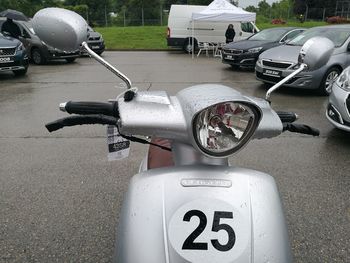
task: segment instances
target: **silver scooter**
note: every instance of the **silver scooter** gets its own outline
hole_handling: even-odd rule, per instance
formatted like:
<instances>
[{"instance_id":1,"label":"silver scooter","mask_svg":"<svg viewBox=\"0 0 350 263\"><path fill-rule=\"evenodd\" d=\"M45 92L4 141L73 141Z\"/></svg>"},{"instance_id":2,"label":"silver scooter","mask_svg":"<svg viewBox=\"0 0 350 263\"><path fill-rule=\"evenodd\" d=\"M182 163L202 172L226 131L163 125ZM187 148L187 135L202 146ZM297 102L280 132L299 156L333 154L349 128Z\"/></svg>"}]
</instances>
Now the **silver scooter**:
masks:
<instances>
[{"instance_id":1,"label":"silver scooter","mask_svg":"<svg viewBox=\"0 0 350 263\"><path fill-rule=\"evenodd\" d=\"M117 140L111 139L113 147L121 156L129 144L129 140L152 144L148 155L140 166L139 173L132 178L127 192L125 196L118 229L115 262L128 263L173 263L196 262L200 263L273 262L283 263L292 262L292 257L282 205L274 179L269 175L258 171L229 166L228 157L242 148L252 139L270 138L280 135L284 130L317 136L320 132L306 125L295 124L296 114L286 112L276 112L271 108L269 100L271 93L285 82L303 70L314 70L328 61L333 49L333 43L327 39L316 37L306 42L299 55L300 68L270 89L264 99L244 95L229 87L216 84L205 84L189 87L172 96L163 91L134 91L129 79L107 62L90 50L86 43L81 44L91 56L124 80L128 88L127 92L117 99L108 103L88 102L67 102L60 105L61 110L74 115L45 125L50 132L66 127L85 124L106 124L116 127L110 136L116 136ZM71 50L78 47L86 38L85 21L79 16L69 11L60 9L45 9L38 12L33 19L34 29L43 41L62 50ZM150 142L134 135L163 139L154 139ZM64 36L65 41L56 41Z\"/></svg>"}]
</instances>

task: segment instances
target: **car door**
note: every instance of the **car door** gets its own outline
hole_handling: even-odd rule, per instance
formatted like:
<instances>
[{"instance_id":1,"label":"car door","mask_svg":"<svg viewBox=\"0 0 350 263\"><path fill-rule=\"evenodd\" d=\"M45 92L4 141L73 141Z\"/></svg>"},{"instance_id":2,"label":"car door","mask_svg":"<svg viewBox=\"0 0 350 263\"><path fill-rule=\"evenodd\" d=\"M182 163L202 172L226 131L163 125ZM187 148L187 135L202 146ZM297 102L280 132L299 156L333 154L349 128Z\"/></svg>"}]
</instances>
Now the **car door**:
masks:
<instances>
[{"instance_id":1,"label":"car door","mask_svg":"<svg viewBox=\"0 0 350 263\"><path fill-rule=\"evenodd\" d=\"M16 23L19 27L21 31L21 37L20 35L19 39L23 44L26 49L26 50L30 50L31 44L31 37L29 33L20 23Z\"/></svg>"}]
</instances>

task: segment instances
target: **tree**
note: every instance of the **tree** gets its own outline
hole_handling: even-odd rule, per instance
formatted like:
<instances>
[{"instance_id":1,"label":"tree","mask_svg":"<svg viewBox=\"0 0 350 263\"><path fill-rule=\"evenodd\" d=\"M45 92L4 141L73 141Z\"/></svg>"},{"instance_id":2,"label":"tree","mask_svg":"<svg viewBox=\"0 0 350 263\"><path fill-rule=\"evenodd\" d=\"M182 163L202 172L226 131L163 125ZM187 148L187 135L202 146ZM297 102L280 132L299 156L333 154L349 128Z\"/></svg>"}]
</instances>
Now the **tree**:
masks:
<instances>
[{"instance_id":1,"label":"tree","mask_svg":"<svg viewBox=\"0 0 350 263\"><path fill-rule=\"evenodd\" d=\"M106 22L106 18L109 19L109 13L112 9L113 4L114 0L64 0L63 5L72 7L80 5L80 10L84 9L83 6L87 6L88 7L87 14L80 14L87 19L88 19L90 23L104 25Z\"/></svg>"}]
</instances>

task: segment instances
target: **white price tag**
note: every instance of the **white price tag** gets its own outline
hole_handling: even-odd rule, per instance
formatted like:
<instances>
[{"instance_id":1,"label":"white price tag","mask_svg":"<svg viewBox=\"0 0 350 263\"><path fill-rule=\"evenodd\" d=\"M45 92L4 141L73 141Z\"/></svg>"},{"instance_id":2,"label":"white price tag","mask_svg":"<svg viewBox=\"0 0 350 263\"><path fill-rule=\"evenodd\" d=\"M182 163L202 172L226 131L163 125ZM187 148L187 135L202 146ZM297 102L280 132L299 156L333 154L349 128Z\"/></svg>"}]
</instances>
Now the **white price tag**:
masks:
<instances>
[{"instance_id":1,"label":"white price tag","mask_svg":"<svg viewBox=\"0 0 350 263\"><path fill-rule=\"evenodd\" d=\"M130 141L121 137L116 127L112 125L108 125L107 128L107 134L108 154L108 159L109 161L120 160L128 157L129 155L130 145Z\"/></svg>"}]
</instances>

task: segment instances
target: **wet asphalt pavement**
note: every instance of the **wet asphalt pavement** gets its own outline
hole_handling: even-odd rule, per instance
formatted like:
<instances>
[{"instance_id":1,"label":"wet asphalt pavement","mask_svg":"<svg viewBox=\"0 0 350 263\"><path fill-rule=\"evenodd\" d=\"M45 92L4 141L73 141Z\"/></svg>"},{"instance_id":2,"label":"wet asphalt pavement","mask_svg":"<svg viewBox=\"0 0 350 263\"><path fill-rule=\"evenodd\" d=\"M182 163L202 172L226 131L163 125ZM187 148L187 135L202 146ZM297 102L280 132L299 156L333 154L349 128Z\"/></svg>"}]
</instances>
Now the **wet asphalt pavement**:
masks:
<instances>
[{"instance_id":1,"label":"wet asphalt pavement","mask_svg":"<svg viewBox=\"0 0 350 263\"><path fill-rule=\"evenodd\" d=\"M137 172L138 166L148 147L132 143L130 157L122 161L107 162L106 128L90 126L69 128L50 134L45 130L44 123L66 116L58 110L58 103L70 100L85 100L104 101L115 97L122 91L118 87L121 81L92 59L82 58L71 64L59 62L43 66L30 66L27 76L17 79L11 74L0 74L0 262L111 262L120 207L130 177ZM231 159L231 164L263 171L275 177L283 200L295 262L350 262L350 134L336 130L328 123L324 114L327 98L318 96L311 92L283 89L272 95L274 109L296 111L300 117L299 121L321 129L321 136L316 138L304 135L286 133L277 138L254 141ZM106 52L104 57L130 77L134 85L143 90L165 90L173 94L184 88L197 83L221 83L251 95L263 96L267 89L254 78L253 72L233 70L216 59L203 56L192 60L190 56L176 52Z\"/></svg>"}]
</instances>

